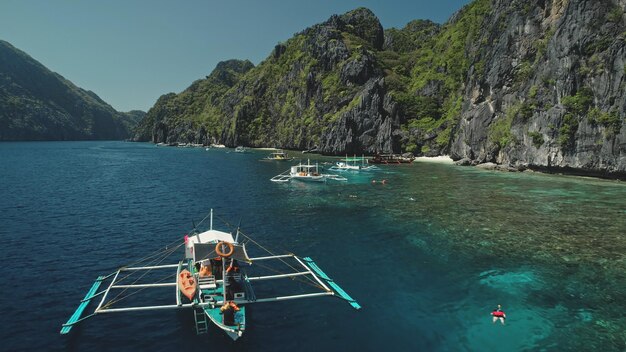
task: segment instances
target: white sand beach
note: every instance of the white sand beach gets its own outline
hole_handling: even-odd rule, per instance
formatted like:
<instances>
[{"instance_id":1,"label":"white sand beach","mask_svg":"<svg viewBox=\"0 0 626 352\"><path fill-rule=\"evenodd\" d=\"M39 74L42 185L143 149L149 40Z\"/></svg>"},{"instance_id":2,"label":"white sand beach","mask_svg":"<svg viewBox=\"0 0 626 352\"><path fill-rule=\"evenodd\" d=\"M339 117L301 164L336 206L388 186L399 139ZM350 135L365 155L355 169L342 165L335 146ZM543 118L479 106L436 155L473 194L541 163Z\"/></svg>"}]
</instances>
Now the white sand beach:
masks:
<instances>
[{"instance_id":1,"label":"white sand beach","mask_svg":"<svg viewBox=\"0 0 626 352\"><path fill-rule=\"evenodd\" d=\"M452 164L455 162L447 155L442 155L444 156L428 157L417 157L414 162L426 162L437 163Z\"/></svg>"}]
</instances>

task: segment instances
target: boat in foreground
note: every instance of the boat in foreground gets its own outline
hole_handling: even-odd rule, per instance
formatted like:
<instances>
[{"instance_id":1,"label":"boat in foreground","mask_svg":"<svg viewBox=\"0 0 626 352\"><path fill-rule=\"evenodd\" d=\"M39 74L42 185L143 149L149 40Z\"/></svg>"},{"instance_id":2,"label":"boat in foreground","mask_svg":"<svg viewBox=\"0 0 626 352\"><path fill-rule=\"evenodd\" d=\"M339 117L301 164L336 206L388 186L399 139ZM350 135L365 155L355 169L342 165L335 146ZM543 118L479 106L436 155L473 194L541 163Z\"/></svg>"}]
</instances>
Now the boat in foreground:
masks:
<instances>
[{"instance_id":1,"label":"boat in foreground","mask_svg":"<svg viewBox=\"0 0 626 352\"><path fill-rule=\"evenodd\" d=\"M271 178L270 180L274 182L289 182L290 180L294 180L308 182L325 182L329 180L340 181L348 181L345 177L333 174L327 174L321 173L317 163L312 165L308 159L306 164L300 163L291 167L290 169L282 173Z\"/></svg>"},{"instance_id":2,"label":"boat in foreground","mask_svg":"<svg viewBox=\"0 0 626 352\"><path fill-rule=\"evenodd\" d=\"M256 303L271 302L327 296L332 296L347 301L354 309L361 309L360 305L352 298L309 257L299 257L292 253L278 254L271 252L246 235L237 228L230 233L213 229L213 210L201 223L210 217L209 230L202 232L193 231L174 245L148 255L131 266L123 266L111 273L97 278L74 313L62 327L60 333L68 334L72 328L87 319L102 314L143 311L160 311L166 309L192 310L197 334L207 333L210 322L222 330L235 341L246 331L246 307ZM300 291L257 297L254 286L280 279L288 281L308 284L312 291ZM171 302L158 304L150 302L166 287L176 288L170 296ZM179 251L184 246L184 258L177 263L161 264L167 258ZM152 289L146 300L133 298L132 303L143 303L136 305L124 305L128 297ZM82 316L87 307L97 299L101 299L92 313ZM248 255L249 246L264 254L252 257ZM266 294L271 291L271 287L261 287ZM160 302L167 297L158 296ZM107 283L105 290L99 288Z\"/></svg>"}]
</instances>

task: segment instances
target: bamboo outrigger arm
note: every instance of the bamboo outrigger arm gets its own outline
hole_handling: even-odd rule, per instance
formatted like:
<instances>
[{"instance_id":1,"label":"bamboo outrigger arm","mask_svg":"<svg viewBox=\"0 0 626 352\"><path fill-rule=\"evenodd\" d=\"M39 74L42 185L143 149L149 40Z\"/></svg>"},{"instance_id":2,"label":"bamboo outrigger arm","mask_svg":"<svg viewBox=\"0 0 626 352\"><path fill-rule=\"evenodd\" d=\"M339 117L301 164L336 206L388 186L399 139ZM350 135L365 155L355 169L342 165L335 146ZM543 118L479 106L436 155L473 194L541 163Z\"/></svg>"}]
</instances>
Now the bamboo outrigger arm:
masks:
<instances>
[{"instance_id":1,"label":"bamboo outrigger arm","mask_svg":"<svg viewBox=\"0 0 626 352\"><path fill-rule=\"evenodd\" d=\"M180 273L182 265L182 261L177 264L128 268L122 268L106 276L99 276L81 301L77 309L67 322L63 324L60 333L65 334L69 333L72 327L85 320L99 314L109 313L177 309L202 308L209 306L224 305L224 300L209 302L182 303L180 298L178 281L161 283L136 283L121 285L116 283L121 272L128 271L147 270L169 268L176 268L176 279ZM349 302L352 307L358 310L362 307L337 284L309 257L300 258L293 254L251 258L251 262L287 258L294 258L304 270L282 274L246 277L247 282L289 278L310 275L323 291L319 292L307 293L263 298L235 299L234 303L243 305L257 303L271 302L327 296L334 296ZM154 305L116 308L110 307L110 302L104 304L108 294L112 289L140 289L158 287L176 287L176 300L174 304ZM102 297L96 309L90 314L83 317L83 313L92 300L98 296ZM106 289L97 292L102 283L114 276ZM224 280L217 280L219 284Z\"/></svg>"}]
</instances>

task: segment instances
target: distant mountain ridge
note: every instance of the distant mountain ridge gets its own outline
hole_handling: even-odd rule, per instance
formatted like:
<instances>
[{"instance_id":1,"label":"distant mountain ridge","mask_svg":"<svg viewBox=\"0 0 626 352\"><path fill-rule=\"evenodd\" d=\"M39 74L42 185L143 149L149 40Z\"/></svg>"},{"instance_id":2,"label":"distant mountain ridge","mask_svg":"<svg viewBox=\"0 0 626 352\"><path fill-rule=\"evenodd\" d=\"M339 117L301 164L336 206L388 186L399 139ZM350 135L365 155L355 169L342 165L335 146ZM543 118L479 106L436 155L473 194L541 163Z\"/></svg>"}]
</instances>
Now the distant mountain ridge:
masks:
<instances>
[{"instance_id":1,"label":"distant mountain ridge","mask_svg":"<svg viewBox=\"0 0 626 352\"><path fill-rule=\"evenodd\" d=\"M129 138L134 127L146 114L141 111L133 111L126 113L118 112L92 92L81 89L58 74L50 71L40 63L7 42L0 40L0 141L43 140L119 140Z\"/></svg>"},{"instance_id":2,"label":"distant mountain ridge","mask_svg":"<svg viewBox=\"0 0 626 352\"><path fill-rule=\"evenodd\" d=\"M197 81L183 93L163 96L148 113L137 139L158 142L217 142L232 146L240 145L300 149L315 147L323 153L339 155L384 152L408 152L429 156L447 154L466 164L493 162L519 170L527 168L626 178L626 47L625 1L619 0L475 0L458 11L443 25L417 19L401 29L383 29L375 15L368 9L360 8L308 28L275 47L269 56L257 66L232 74L227 84L208 78ZM224 71L219 64L214 73Z\"/></svg>"}]
</instances>

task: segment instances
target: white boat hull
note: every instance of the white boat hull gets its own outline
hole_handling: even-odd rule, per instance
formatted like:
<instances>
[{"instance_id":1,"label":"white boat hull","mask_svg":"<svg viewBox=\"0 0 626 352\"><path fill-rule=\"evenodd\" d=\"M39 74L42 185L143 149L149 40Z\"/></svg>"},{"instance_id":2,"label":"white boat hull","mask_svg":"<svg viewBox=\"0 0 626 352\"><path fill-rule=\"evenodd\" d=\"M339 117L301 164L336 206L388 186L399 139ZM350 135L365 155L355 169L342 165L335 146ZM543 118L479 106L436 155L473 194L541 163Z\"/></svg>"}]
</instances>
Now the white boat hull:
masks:
<instances>
[{"instance_id":1,"label":"white boat hull","mask_svg":"<svg viewBox=\"0 0 626 352\"><path fill-rule=\"evenodd\" d=\"M292 179L304 182L325 182L326 180L327 179L323 176L304 176L294 175L296 176L291 176Z\"/></svg>"}]
</instances>

